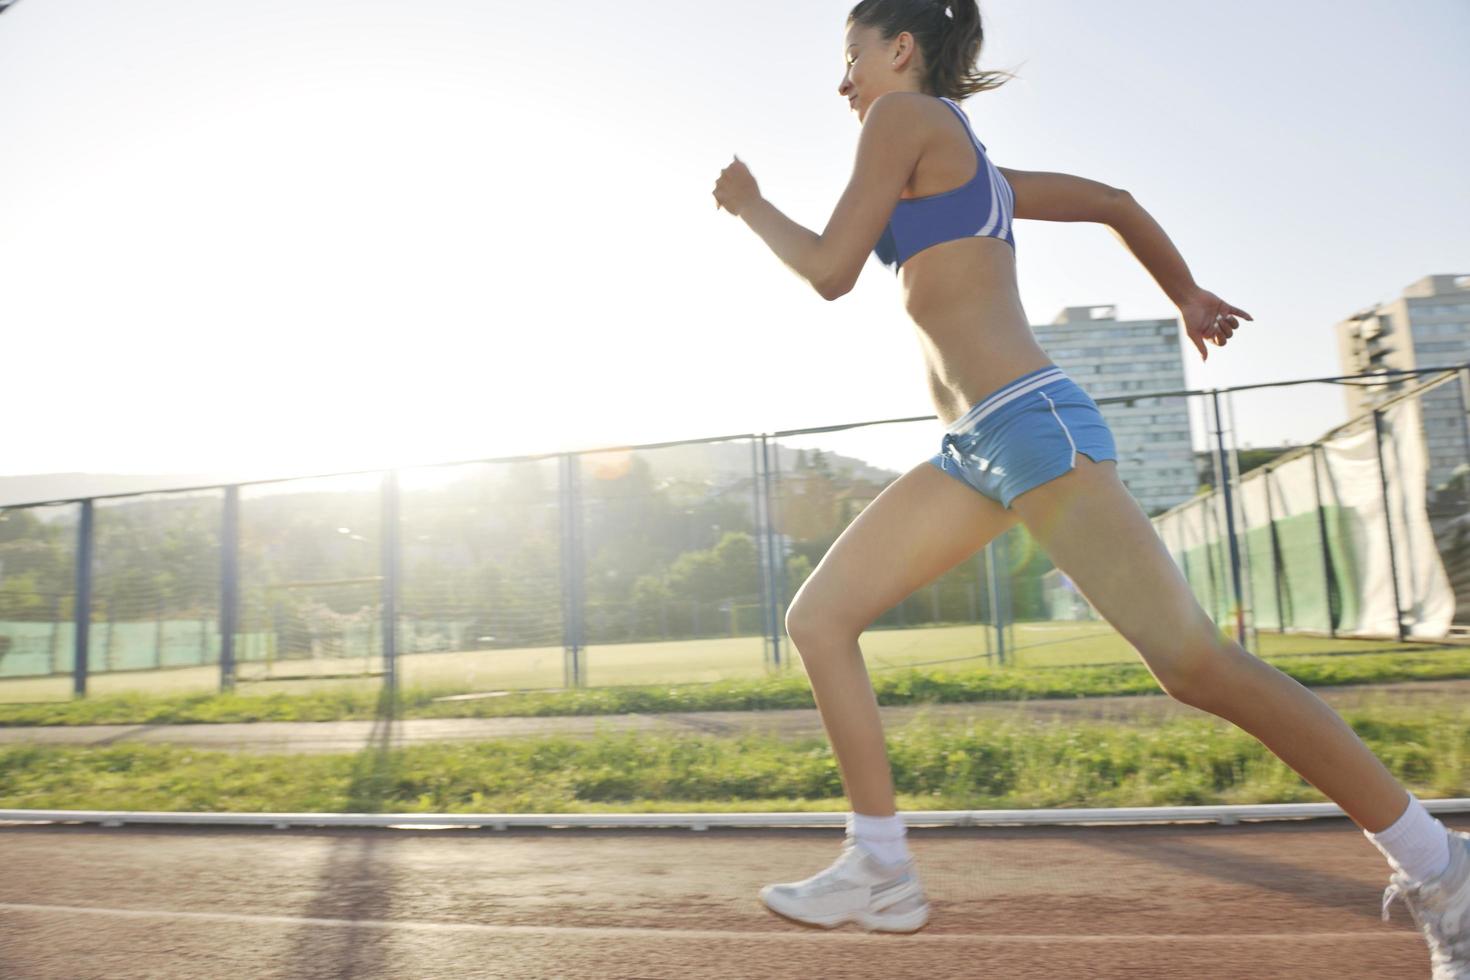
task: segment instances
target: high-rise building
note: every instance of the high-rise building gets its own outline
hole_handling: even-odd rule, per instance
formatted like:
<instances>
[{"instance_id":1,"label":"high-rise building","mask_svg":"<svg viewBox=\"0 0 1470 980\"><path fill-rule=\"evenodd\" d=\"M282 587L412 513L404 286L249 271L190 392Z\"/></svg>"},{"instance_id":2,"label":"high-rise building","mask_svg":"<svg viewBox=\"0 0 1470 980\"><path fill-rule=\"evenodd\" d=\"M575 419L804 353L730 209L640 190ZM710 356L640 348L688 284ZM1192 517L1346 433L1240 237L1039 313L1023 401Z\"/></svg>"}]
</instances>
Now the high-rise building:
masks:
<instances>
[{"instance_id":1,"label":"high-rise building","mask_svg":"<svg viewBox=\"0 0 1470 980\"><path fill-rule=\"evenodd\" d=\"M1175 319L1118 321L1115 306L1082 306L1065 308L1050 325L1032 325L1036 337L1051 358L1094 399L1145 392L1182 391L1185 387L1181 324ZM1158 513L1192 497L1198 487L1186 399L1178 398L1142 398L1099 405L1114 435L1119 455L1119 474L1128 489L1149 514Z\"/></svg>"},{"instance_id":2,"label":"high-rise building","mask_svg":"<svg viewBox=\"0 0 1470 980\"><path fill-rule=\"evenodd\" d=\"M1340 365L1343 374L1371 373L1385 370L1459 366L1470 361L1470 275L1427 275L1405 288L1398 299L1361 310L1336 326ZM1458 383L1444 384L1423 396L1421 404L1425 441L1429 458L1428 489L1440 488L1470 456L1470 433ZM1414 376L1403 376L1401 380L1370 387L1343 385L1349 416L1357 417L1416 382Z\"/></svg>"}]
</instances>

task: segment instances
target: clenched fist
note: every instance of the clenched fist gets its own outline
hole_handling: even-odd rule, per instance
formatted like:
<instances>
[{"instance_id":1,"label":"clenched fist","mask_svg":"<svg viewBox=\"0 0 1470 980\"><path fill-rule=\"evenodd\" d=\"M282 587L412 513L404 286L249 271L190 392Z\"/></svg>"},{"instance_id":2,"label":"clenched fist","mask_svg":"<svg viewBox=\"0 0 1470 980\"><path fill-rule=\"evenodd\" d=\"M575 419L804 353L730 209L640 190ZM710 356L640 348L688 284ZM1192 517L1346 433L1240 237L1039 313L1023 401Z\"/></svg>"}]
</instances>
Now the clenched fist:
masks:
<instances>
[{"instance_id":1,"label":"clenched fist","mask_svg":"<svg viewBox=\"0 0 1470 980\"><path fill-rule=\"evenodd\" d=\"M760 197L758 185L745 164L739 160L737 156L720 174L713 192L717 208L723 207L729 214L738 216L747 205Z\"/></svg>"}]
</instances>

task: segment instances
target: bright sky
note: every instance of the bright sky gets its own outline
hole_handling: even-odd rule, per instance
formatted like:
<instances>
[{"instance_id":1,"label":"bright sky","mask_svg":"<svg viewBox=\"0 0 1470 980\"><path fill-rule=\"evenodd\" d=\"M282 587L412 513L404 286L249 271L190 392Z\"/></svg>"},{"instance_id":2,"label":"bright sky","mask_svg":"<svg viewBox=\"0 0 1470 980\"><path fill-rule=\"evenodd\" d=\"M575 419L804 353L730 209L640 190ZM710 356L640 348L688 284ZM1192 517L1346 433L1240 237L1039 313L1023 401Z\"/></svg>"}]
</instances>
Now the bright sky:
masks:
<instances>
[{"instance_id":1,"label":"bright sky","mask_svg":"<svg viewBox=\"0 0 1470 980\"><path fill-rule=\"evenodd\" d=\"M719 171L738 152L777 207L820 232L848 179L860 126L839 94L846 1L745 0L736 6L668 0L513 4L490 0L206 0L23 0L0 17L0 308L7 428L0 473L254 470L264 475L552 451L931 414L918 345L891 273L873 259L850 294L829 304L787 269L740 220L716 209L710 193ZM1022 77L965 105L998 165L1075 173L1127 188L1168 230L1200 282L1256 317L1204 366L1188 354L1189 382L1203 387L1338 373L1332 324L1429 273L1470 273L1470 133L1458 112L1470 101L1470 7L1461 0L1417 0L1410 9L1366 0L1128 0L985 0L983 67L1016 70ZM1104 226L1020 221L1016 227L1022 300L1032 323L1048 323L1065 305L1116 304L1123 320L1175 316L1167 297ZM1343 419L1339 391L1236 400L1241 440L1257 445L1309 438ZM874 463L907 468L938 448L938 422L884 428L865 453Z\"/></svg>"}]
</instances>

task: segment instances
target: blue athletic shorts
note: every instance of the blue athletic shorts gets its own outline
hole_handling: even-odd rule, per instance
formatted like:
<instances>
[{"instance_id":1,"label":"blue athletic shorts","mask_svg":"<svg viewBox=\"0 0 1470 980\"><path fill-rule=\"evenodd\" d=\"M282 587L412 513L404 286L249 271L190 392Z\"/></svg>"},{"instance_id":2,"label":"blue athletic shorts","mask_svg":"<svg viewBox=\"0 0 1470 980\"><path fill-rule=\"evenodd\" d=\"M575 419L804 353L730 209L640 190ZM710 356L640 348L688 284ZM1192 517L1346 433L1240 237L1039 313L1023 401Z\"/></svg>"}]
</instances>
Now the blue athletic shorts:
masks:
<instances>
[{"instance_id":1,"label":"blue athletic shorts","mask_svg":"<svg viewBox=\"0 0 1470 980\"><path fill-rule=\"evenodd\" d=\"M929 461L960 481L1009 509L1015 496L1073 470L1079 451L1096 462L1118 459L1112 434L1095 402L1059 368L1052 366L1027 373L980 400L945 430L941 449Z\"/></svg>"}]
</instances>

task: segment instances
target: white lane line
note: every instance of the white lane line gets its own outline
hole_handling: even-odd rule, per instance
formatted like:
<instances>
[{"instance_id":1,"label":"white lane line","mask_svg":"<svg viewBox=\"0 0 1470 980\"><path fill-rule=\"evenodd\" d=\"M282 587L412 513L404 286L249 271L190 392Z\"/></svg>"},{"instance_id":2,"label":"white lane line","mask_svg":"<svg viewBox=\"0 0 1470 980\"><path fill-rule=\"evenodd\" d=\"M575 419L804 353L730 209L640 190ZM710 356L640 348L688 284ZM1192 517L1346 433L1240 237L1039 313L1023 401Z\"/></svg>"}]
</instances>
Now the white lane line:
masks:
<instances>
[{"instance_id":1,"label":"white lane line","mask_svg":"<svg viewBox=\"0 0 1470 980\"><path fill-rule=\"evenodd\" d=\"M728 930L634 927L545 926L331 918L187 911L131 909L16 903L0 903L0 911L74 915L81 914L133 919L173 919L211 923L312 926L340 928L518 935L570 934L604 938L613 937L661 939L748 940L848 941L890 937L855 930L820 932L795 925L778 930ZM958 943L1006 942L1044 944L1070 943L1143 944L1214 941L1233 945L1240 942L1324 940L1335 941L1422 940L1418 933L1408 928L1394 930L1385 928L1348 932L1297 932L1218 934L956 934L915 933L901 937L907 941Z\"/></svg>"}]
</instances>

